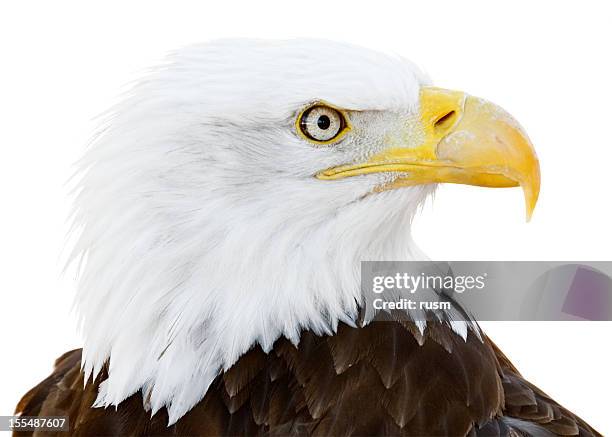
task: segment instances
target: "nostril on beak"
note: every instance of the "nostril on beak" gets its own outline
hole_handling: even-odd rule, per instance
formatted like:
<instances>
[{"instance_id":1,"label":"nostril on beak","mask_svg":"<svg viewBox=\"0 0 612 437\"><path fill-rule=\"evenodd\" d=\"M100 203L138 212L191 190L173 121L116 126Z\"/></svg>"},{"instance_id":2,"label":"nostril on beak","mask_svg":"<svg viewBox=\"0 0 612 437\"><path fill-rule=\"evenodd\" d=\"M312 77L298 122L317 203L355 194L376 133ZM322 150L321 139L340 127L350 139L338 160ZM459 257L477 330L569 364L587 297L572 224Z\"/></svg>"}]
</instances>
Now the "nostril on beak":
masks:
<instances>
[{"instance_id":1,"label":"nostril on beak","mask_svg":"<svg viewBox=\"0 0 612 437\"><path fill-rule=\"evenodd\" d=\"M448 129L454 125L456 120L456 111L452 110L447 113L438 119L434 124L434 129L437 131L443 131Z\"/></svg>"}]
</instances>

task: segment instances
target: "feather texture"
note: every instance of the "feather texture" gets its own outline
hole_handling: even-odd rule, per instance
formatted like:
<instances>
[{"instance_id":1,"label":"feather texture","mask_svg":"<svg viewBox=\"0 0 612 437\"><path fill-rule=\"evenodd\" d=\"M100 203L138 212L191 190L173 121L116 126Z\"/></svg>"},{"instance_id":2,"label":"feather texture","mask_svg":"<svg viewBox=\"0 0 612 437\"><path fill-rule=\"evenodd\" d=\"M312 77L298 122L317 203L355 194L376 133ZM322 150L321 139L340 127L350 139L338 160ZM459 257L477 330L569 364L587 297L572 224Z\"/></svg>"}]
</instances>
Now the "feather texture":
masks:
<instances>
[{"instance_id":1,"label":"feather texture","mask_svg":"<svg viewBox=\"0 0 612 437\"><path fill-rule=\"evenodd\" d=\"M369 435L446 436L600 436L592 428L522 378L518 372L489 340L482 341L471 333L465 341L453 333L447 325L428 323L421 346L408 328L402 323L378 321L360 329L341 324L335 336L319 336L305 331L297 348L285 339L278 339L268 354L257 345L214 381L203 400L173 425L167 426L167 412L164 408L152 416L143 408L142 393L133 394L116 408L94 409L88 407L95 398L104 371L95 382L83 386L83 374L80 370L81 350L72 351L58 359L54 373L23 397L16 410L25 415L70 415L71 435L195 435L208 436L231 435L269 435L360 436ZM379 365L386 356L393 365Z\"/></svg>"}]
</instances>

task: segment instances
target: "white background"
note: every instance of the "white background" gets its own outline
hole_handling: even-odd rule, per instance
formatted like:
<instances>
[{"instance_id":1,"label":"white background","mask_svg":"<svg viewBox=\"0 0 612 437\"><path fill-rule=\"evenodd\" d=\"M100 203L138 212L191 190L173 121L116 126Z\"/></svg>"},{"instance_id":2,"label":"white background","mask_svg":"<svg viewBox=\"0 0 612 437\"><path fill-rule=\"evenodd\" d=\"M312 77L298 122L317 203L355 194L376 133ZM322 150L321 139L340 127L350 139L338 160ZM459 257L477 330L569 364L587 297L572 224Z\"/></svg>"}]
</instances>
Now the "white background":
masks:
<instances>
[{"instance_id":1,"label":"white background","mask_svg":"<svg viewBox=\"0 0 612 437\"><path fill-rule=\"evenodd\" d=\"M525 224L521 190L491 190L462 186L443 186L415 223L416 239L433 259L562 260L610 260L612 253L610 194L612 155L612 117L611 12L605 2L545 2L441 1L416 3L375 1L363 2L215 2L56 2L16 2L0 6L0 337L0 415L11 414L19 396L50 372L53 359L68 349L81 346L70 311L74 287L72 276L61 277L61 258L69 201L64 184L93 127L92 118L111 104L124 85L174 47L224 36L270 37L279 38L309 36L343 40L402 54L425 68L439 86L464 90L502 105L522 122L536 147L542 166L542 193L531 224ZM538 323L485 323L485 329L530 380L604 433L612 436L610 358L611 323Z\"/></svg>"}]
</instances>

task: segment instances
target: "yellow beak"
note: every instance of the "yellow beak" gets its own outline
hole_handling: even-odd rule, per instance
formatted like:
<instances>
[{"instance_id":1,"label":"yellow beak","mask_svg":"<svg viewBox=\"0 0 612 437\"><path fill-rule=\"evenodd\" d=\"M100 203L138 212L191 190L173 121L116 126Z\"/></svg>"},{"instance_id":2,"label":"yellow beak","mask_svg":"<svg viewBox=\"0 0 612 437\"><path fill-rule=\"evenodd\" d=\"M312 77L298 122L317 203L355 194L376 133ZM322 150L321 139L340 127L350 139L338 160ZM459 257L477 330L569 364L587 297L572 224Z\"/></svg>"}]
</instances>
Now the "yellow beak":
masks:
<instances>
[{"instance_id":1,"label":"yellow beak","mask_svg":"<svg viewBox=\"0 0 612 437\"><path fill-rule=\"evenodd\" d=\"M520 125L506 111L491 103L459 92L430 87L421 89L420 100L421 113L418 127L420 138L419 144L408 147L393 145L362 163L331 168L317 174L317 178L327 180L339 179L351 176L383 172L397 172L401 175L391 183L378 187L379 191L414 185L446 182L491 187L522 187L525 199L527 216L529 221L537 201L540 185L540 173L538 160L530 141Z\"/></svg>"}]
</instances>

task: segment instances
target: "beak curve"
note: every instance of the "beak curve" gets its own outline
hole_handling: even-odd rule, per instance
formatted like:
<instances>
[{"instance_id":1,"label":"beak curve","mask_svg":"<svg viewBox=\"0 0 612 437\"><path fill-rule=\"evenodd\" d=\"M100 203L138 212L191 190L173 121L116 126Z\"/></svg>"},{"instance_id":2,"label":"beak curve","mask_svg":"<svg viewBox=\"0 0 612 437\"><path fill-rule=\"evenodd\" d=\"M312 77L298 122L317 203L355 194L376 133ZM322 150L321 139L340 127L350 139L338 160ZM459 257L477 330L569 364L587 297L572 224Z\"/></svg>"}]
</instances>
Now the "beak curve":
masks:
<instances>
[{"instance_id":1,"label":"beak curve","mask_svg":"<svg viewBox=\"0 0 612 437\"><path fill-rule=\"evenodd\" d=\"M397 172L401 175L392 182L377 188L377 192L401 187L434 183L453 183L492 187L522 187L525 199L527 220L531 217L539 195L540 181L539 163L533 147L525 132L514 118L501 108L487 101L458 92L425 86L420 92L420 127L424 140L414 147L403 147L394 145L371 157L365 162L331 168L316 174L317 179L332 180L358 175L387 172Z\"/></svg>"}]
</instances>

